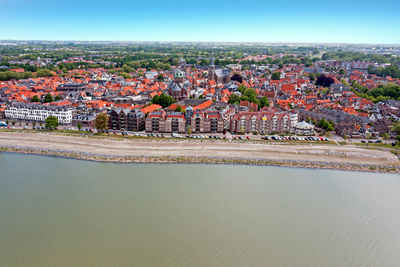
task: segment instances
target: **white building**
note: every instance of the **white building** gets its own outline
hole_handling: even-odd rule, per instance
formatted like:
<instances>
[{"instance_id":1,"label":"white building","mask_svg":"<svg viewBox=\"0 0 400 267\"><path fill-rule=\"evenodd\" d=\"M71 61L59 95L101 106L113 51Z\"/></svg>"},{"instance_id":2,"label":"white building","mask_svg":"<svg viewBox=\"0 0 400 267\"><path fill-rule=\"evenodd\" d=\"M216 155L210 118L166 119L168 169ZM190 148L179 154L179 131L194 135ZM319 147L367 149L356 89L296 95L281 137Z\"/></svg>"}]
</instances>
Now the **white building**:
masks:
<instances>
[{"instance_id":1,"label":"white building","mask_svg":"<svg viewBox=\"0 0 400 267\"><path fill-rule=\"evenodd\" d=\"M315 133L314 129L314 125L306 123L305 121L302 121L298 123L297 124L294 128L295 128L295 134L298 135L314 135Z\"/></svg>"},{"instance_id":2,"label":"white building","mask_svg":"<svg viewBox=\"0 0 400 267\"><path fill-rule=\"evenodd\" d=\"M290 132L294 133L293 132L295 131L294 127L298 124L298 113L296 112L291 112L290 115L291 127Z\"/></svg>"},{"instance_id":3,"label":"white building","mask_svg":"<svg viewBox=\"0 0 400 267\"><path fill-rule=\"evenodd\" d=\"M72 123L72 110L66 107L54 106L47 106L38 104L34 104L20 103L15 102L6 108L5 113L5 117L8 119L26 120L33 121L45 121L49 116L53 116L57 117L59 124L68 124Z\"/></svg>"}]
</instances>

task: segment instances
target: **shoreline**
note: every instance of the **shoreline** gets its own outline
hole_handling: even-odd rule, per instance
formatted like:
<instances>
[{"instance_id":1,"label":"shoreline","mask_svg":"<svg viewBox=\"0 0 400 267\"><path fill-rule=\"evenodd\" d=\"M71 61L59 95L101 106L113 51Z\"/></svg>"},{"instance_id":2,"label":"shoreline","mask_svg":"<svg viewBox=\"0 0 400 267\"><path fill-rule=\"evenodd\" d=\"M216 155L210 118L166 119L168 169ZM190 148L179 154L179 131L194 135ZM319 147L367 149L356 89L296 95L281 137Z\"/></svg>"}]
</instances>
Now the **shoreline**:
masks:
<instances>
[{"instance_id":1,"label":"shoreline","mask_svg":"<svg viewBox=\"0 0 400 267\"><path fill-rule=\"evenodd\" d=\"M80 160L109 163L151 163L174 164L220 164L243 165L268 166L300 168L327 169L333 170L352 171L365 172L386 173L395 174L400 173L400 165L359 164L322 161L294 160L286 160L278 159L274 160L264 159L252 159L229 157L215 157L211 156L205 157L181 156L142 156L116 155L92 153L69 150L62 151L54 149L20 146L4 145L0 145L0 152L37 155Z\"/></svg>"},{"instance_id":2,"label":"shoreline","mask_svg":"<svg viewBox=\"0 0 400 267\"><path fill-rule=\"evenodd\" d=\"M0 151L53 156L103 162L172 163L199 163L222 164L236 164L295 167L329 169L395 173L400 173L400 159L393 153L384 149L361 148L356 146L317 143L309 144L303 144L287 143L283 144L264 142L238 142L226 140L221 141L217 140L167 139L129 139L100 136L82 136L54 133L40 132L36 133L28 132L0 132Z\"/></svg>"}]
</instances>

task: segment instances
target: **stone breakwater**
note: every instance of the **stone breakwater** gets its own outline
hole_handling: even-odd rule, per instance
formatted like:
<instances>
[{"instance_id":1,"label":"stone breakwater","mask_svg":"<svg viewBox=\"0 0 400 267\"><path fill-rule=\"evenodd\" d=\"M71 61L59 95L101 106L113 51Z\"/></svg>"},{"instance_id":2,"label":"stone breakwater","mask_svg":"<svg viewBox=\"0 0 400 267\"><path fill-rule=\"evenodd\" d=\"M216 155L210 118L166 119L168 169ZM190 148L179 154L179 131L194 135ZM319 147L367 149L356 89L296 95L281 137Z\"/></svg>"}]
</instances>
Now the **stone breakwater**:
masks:
<instances>
[{"instance_id":1,"label":"stone breakwater","mask_svg":"<svg viewBox=\"0 0 400 267\"><path fill-rule=\"evenodd\" d=\"M0 152L7 152L42 155L61 157L75 159L101 162L138 163L188 163L211 164L239 164L250 165L273 166L309 168L330 169L339 170L376 172L387 173L400 173L400 165L395 165L366 164L356 163L350 163L308 160L301 160L279 159L276 160L238 157L232 157L226 156L222 157L212 156L203 157L185 156L143 156L115 155L68 150L64 149L50 148L42 148L17 145L0 145Z\"/></svg>"}]
</instances>

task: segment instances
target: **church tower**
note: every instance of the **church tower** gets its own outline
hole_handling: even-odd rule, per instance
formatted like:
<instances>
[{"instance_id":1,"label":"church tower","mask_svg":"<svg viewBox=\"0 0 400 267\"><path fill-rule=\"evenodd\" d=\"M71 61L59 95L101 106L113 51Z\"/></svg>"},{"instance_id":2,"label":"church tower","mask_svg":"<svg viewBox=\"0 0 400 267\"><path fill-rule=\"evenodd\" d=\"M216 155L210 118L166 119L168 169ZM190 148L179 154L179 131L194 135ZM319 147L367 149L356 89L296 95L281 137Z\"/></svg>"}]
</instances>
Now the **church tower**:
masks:
<instances>
[{"instance_id":1,"label":"church tower","mask_svg":"<svg viewBox=\"0 0 400 267\"><path fill-rule=\"evenodd\" d=\"M210 64L210 65L208 69L208 81L214 80L215 82L215 67L214 62L213 53L211 53Z\"/></svg>"},{"instance_id":2,"label":"church tower","mask_svg":"<svg viewBox=\"0 0 400 267\"><path fill-rule=\"evenodd\" d=\"M182 84L184 81L185 76L185 72L181 71L180 69L176 69L174 73L174 82L177 84Z\"/></svg>"}]
</instances>

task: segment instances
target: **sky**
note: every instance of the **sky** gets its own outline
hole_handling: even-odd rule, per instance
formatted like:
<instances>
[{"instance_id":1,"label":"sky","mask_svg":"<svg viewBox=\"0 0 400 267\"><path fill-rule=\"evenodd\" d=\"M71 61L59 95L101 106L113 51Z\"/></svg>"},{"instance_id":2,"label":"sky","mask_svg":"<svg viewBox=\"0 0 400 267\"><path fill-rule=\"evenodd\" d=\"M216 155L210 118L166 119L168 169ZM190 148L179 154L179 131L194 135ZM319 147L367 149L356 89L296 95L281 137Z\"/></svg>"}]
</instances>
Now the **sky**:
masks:
<instances>
[{"instance_id":1,"label":"sky","mask_svg":"<svg viewBox=\"0 0 400 267\"><path fill-rule=\"evenodd\" d=\"M204 0L200 1L180 0L141 0L95 0L0 0L0 40L71 40L94 41L150 41L227 42L281 42L354 43L389 44L400 44L400 0L338 0L332 1L302 0L263 0Z\"/></svg>"}]
</instances>

